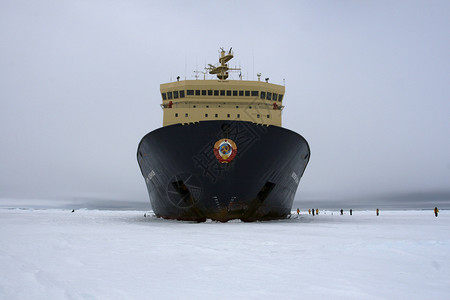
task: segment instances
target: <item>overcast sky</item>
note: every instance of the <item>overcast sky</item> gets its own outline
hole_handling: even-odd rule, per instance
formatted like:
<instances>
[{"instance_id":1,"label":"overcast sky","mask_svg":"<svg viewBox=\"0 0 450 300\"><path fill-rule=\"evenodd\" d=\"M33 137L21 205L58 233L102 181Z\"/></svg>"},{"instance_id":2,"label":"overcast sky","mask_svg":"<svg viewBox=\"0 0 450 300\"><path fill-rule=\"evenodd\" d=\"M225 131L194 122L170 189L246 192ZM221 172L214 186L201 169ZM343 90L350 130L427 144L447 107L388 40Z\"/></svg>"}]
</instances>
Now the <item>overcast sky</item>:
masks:
<instances>
[{"instance_id":1,"label":"overcast sky","mask_svg":"<svg viewBox=\"0 0 450 300\"><path fill-rule=\"evenodd\" d=\"M64 199L105 199L149 203L145 184L136 161L137 146L143 135L162 126L159 85L177 77L193 79L195 69L201 70L206 63L217 63L219 47L233 48L236 56L231 63L242 67L244 79L255 80L257 71L274 83L286 83L285 109L283 113L283 126L299 133L307 139L311 148L311 159L300 184L296 199L342 201L366 200L409 194L450 196L450 1L166 1L120 0L50 1L0 0L0 198Z\"/></svg>"}]
</instances>

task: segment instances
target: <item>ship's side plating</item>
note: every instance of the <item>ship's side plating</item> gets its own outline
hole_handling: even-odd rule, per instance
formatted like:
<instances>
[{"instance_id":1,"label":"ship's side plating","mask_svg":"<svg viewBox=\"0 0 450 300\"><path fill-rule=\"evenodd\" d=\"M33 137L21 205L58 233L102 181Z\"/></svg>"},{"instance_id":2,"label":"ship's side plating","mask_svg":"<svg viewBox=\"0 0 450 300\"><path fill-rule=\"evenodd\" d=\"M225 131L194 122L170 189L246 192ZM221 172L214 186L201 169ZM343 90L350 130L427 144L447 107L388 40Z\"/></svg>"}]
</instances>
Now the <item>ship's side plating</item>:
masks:
<instances>
[{"instance_id":1,"label":"ship's side plating","mask_svg":"<svg viewBox=\"0 0 450 300\"><path fill-rule=\"evenodd\" d=\"M145 179L153 210L158 217L173 219L203 221L207 219L226 221L233 219L240 219L246 221L263 220L284 218L289 215L297 188L310 157L310 151L307 141L297 133L277 126L264 126L250 122L217 120L219 121L204 121L187 124L176 124L157 129L144 136L139 145L137 155L142 174ZM230 139L237 145L237 155L230 163L220 163L214 154L214 144L221 139Z\"/></svg>"}]
</instances>

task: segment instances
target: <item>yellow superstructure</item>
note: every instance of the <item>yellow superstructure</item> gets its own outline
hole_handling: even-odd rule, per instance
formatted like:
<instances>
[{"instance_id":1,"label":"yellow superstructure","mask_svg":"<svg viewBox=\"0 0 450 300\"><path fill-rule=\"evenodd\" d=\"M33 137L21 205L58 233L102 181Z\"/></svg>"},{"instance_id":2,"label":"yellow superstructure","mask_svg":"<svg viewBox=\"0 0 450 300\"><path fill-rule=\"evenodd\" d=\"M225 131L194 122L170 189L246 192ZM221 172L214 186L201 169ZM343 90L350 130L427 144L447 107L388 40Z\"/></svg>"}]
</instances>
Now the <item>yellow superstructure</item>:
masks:
<instances>
[{"instance_id":1,"label":"yellow superstructure","mask_svg":"<svg viewBox=\"0 0 450 300\"><path fill-rule=\"evenodd\" d=\"M184 124L202 121L221 120L247 121L264 125L272 125L281 126L281 114L283 107L282 103L286 87L261 81L228 80L228 70L239 70L230 68L226 64L233 56L231 50L227 53L222 49L219 60L220 65L216 67L211 65L208 69L210 74L216 74L219 80L187 80L168 83L160 85L162 100L162 107L164 112L163 121L163 126L175 124Z\"/></svg>"}]
</instances>

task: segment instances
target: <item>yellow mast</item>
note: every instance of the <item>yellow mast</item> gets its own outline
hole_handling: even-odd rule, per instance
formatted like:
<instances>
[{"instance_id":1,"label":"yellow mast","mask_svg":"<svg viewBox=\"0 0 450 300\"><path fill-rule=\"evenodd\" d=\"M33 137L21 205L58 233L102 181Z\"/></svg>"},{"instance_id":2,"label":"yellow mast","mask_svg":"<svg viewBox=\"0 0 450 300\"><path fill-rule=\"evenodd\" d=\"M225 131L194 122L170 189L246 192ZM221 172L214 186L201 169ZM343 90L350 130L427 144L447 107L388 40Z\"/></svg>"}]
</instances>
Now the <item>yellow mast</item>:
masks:
<instances>
[{"instance_id":1,"label":"yellow mast","mask_svg":"<svg viewBox=\"0 0 450 300\"><path fill-rule=\"evenodd\" d=\"M228 72L229 70L236 71L241 69L239 68L229 68L227 62L233 58L232 48L231 47L227 54L223 48L221 48L221 54L219 60L220 65L218 66L209 65L209 66L210 67L205 69L209 70L209 74L217 74L218 79L221 80L226 80L228 77Z\"/></svg>"}]
</instances>

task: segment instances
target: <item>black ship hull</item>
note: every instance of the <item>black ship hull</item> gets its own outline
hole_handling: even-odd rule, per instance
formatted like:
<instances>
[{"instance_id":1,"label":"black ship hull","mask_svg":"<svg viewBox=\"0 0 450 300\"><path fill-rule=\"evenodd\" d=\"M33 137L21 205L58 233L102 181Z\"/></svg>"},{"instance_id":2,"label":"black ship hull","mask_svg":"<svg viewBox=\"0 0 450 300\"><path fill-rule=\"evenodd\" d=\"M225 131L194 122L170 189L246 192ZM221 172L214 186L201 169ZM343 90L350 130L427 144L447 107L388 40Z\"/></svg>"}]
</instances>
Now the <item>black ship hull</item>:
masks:
<instances>
[{"instance_id":1,"label":"black ship hull","mask_svg":"<svg viewBox=\"0 0 450 300\"><path fill-rule=\"evenodd\" d=\"M235 121L206 121L187 124L179 124L163 127L153 131L144 136L138 147L137 159L147 186L153 211L158 217L182 220L203 221L210 219L224 222L233 219L239 219L246 221L281 219L289 216L299 181L309 161L310 151L307 141L297 133L277 126L263 126L249 122ZM220 139L228 139L233 141L237 147L234 151L235 156L229 163L220 163L214 152L214 146Z\"/></svg>"}]
</instances>

